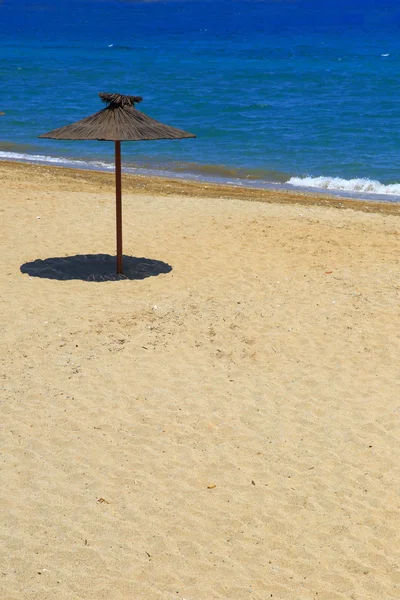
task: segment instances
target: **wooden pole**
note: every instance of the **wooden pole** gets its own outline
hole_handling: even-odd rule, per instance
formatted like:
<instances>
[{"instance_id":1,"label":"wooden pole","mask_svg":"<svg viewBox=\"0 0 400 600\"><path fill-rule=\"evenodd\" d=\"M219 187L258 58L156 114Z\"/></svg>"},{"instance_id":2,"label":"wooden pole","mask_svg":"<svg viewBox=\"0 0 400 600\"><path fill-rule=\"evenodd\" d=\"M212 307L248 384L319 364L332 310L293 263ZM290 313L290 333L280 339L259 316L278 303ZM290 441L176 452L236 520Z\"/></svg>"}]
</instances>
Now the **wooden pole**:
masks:
<instances>
[{"instance_id":1,"label":"wooden pole","mask_svg":"<svg viewBox=\"0 0 400 600\"><path fill-rule=\"evenodd\" d=\"M115 141L115 174L116 196L116 229L117 251L117 274L123 274L122 242L122 219L121 182L121 141Z\"/></svg>"}]
</instances>

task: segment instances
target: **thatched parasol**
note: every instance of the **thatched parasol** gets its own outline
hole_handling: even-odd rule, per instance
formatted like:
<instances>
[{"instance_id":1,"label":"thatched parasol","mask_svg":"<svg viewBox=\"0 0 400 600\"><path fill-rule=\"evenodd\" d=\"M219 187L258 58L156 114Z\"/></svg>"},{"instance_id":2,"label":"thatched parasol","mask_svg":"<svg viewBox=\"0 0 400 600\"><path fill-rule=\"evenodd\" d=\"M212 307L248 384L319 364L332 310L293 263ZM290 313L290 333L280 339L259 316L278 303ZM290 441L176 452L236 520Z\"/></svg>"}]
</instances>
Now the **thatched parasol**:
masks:
<instances>
[{"instance_id":1,"label":"thatched parasol","mask_svg":"<svg viewBox=\"0 0 400 600\"><path fill-rule=\"evenodd\" d=\"M107 104L106 108L92 115L74 123L54 130L39 136L41 138L47 138L65 140L88 140L115 141L116 206L117 252L117 274L123 274L122 255L122 215L121 192L121 141L130 141L168 139L196 138L196 136L179 129L160 123L136 109L135 104L143 101L141 96L128 96L117 94L99 93L101 100Z\"/></svg>"}]
</instances>

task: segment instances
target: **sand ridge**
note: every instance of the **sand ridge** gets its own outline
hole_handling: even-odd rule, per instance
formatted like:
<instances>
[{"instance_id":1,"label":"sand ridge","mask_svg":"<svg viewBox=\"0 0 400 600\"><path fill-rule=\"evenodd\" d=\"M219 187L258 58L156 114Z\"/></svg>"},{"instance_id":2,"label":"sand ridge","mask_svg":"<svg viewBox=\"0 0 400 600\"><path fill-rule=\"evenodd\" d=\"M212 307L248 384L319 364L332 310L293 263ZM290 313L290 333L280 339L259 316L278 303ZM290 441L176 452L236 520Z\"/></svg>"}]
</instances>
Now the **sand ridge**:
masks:
<instances>
[{"instance_id":1,"label":"sand ridge","mask_svg":"<svg viewBox=\"0 0 400 600\"><path fill-rule=\"evenodd\" d=\"M67 175L56 169L2 164L0 290L0 382L2 442L0 505L2 537L0 590L2 598L35 600L210 599L389 599L398 597L399 373L399 221L395 215L299 204L244 202L235 198L134 191L126 184L124 198L124 253L137 259L130 280L83 281L76 256L85 254L95 273L99 254L114 255L114 209L112 179ZM27 273L19 269L38 260L57 259L69 278L49 279L41 269ZM147 260L171 267L158 274L147 270Z\"/></svg>"}]
</instances>

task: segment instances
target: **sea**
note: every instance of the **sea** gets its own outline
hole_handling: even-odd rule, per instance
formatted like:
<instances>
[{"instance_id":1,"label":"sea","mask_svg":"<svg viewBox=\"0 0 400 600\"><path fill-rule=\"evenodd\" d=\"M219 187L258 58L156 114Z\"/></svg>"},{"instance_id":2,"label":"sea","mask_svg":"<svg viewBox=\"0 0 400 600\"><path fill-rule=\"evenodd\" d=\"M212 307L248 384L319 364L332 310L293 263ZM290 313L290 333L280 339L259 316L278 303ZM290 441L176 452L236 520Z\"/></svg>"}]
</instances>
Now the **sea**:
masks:
<instances>
[{"instance_id":1,"label":"sea","mask_svg":"<svg viewBox=\"0 0 400 600\"><path fill-rule=\"evenodd\" d=\"M113 146L112 142L38 140L38 135L92 114L103 108L97 93L106 92L144 96L138 108L157 120L196 134L196 139L123 143L123 170L130 172L251 186L320 192L374 200L400 202L400 2L396 0L162 0L0 0L0 112L0 160L13 160L89 169L113 170Z\"/></svg>"}]
</instances>

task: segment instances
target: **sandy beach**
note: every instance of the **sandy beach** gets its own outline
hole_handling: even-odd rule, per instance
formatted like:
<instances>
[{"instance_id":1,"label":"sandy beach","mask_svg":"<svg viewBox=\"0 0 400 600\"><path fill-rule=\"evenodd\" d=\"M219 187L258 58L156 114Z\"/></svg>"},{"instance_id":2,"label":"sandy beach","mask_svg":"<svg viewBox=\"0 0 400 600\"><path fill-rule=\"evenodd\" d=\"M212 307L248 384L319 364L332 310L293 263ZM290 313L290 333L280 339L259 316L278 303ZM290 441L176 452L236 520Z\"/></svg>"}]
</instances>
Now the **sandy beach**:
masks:
<instances>
[{"instance_id":1,"label":"sandy beach","mask_svg":"<svg viewBox=\"0 0 400 600\"><path fill-rule=\"evenodd\" d=\"M0 308L1 488L0 596L2 600L267 600L388 600L400 597L399 553L400 275L400 204L361 202L285 192L250 190L178 181L125 176L123 180L124 251L129 278L120 280L107 276L109 256L115 256L114 183L112 174L0 162Z\"/></svg>"}]
</instances>

